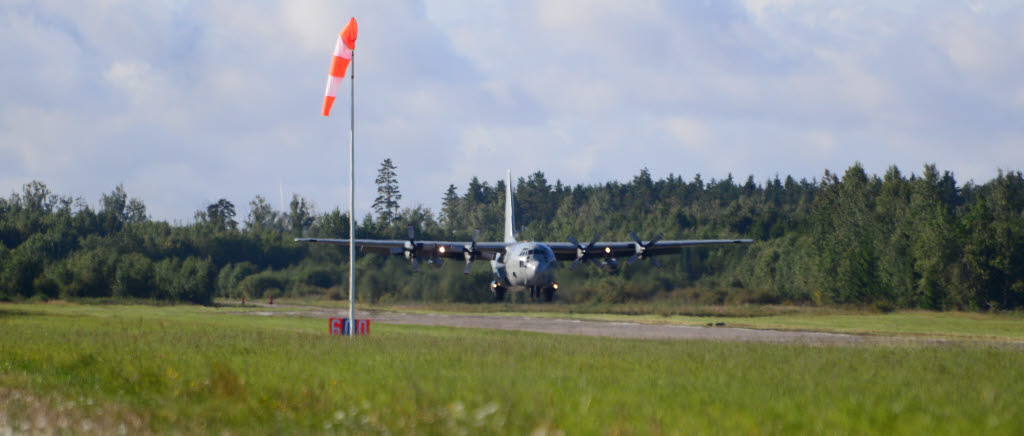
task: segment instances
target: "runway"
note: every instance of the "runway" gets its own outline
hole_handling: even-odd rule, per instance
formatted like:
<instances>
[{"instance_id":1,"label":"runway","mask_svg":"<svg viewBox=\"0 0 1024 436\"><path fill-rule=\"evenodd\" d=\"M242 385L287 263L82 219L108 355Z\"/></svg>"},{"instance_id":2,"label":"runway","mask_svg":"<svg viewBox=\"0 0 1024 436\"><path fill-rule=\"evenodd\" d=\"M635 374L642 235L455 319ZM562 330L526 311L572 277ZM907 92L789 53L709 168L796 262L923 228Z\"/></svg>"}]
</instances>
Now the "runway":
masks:
<instances>
[{"instance_id":1,"label":"runway","mask_svg":"<svg viewBox=\"0 0 1024 436\"><path fill-rule=\"evenodd\" d=\"M709 327L699 326L666 325L611 321L600 321L522 316L392 312L388 311L357 311L357 319L370 319L372 323L408 325L422 325L518 331L585 336L669 340L701 340L755 342L812 344L850 344L866 342L876 342L881 338L858 335L804 331L765 330L720 326ZM249 312L250 314L268 316L297 316L323 318L339 317L340 310L297 306L277 306L297 309L293 311L269 311Z\"/></svg>"}]
</instances>

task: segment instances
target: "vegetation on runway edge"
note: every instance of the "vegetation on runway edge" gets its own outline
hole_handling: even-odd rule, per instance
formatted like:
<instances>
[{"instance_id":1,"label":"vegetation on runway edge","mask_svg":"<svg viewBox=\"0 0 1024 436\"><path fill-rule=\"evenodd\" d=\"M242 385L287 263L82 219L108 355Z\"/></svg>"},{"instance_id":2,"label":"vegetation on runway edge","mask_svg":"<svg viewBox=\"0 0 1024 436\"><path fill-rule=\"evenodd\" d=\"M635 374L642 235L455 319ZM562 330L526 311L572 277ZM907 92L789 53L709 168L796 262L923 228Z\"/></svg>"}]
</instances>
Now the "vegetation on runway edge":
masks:
<instances>
[{"instance_id":1,"label":"vegetation on runway edge","mask_svg":"<svg viewBox=\"0 0 1024 436\"><path fill-rule=\"evenodd\" d=\"M291 433L427 433L522 434L539 430L561 430L571 434L663 433L862 434L1016 434L1024 425L1019 406L1024 390L1024 352L996 346L867 346L845 347L676 341L644 341L463 329L375 324L371 336L351 339L327 336L324 319L234 316L231 309L193 307L89 306L61 305L0 305L0 386L0 424L28 433L42 426L59 431L109 433L119 432L272 434Z\"/></svg>"}]
</instances>

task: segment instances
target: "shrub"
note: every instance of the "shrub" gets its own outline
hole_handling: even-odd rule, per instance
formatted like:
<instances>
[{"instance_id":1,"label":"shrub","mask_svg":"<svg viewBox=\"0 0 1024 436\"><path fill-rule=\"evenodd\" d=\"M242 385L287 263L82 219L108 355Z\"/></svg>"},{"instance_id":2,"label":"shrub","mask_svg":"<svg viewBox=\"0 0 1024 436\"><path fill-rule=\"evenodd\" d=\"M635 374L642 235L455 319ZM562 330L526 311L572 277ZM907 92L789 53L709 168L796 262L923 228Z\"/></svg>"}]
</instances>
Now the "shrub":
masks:
<instances>
[{"instance_id":1,"label":"shrub","mask_svg":"<svg viewBox=\"0 0 1024 436\"><path fill-rule=\"evenodd\" d=\"M36 295L44 297L46 299L51 299L59 297L59 286L57 282L51 278L44 275L35 278L32 287Z\"/></svg>"},{"instance_id":2,"label":"shrub","mask_svg":"<svg viewBox=\"0 0 1024 436\"><path fill-rule=\"evenodd\" d=\"M5 284L6 278L6 274L4 269L1 265L7 265L9 256L10 256L10 251L2 241L0 241L0 300L5 300L10 297L7 288Z\"/></svg>"},{"instance_id":3,"label":"shrub","mask_svg":"<svg viewBox=\"0 0 1024 436\"><path fill-rule=\"evenodd\" d=\"M173 258L169 258L161 261L155 265L155 289L153 295L154 299L169 300L173 298L177 295L176 289L179 289L179 273L181 266L180 260Z\"/></svg>"},{"instance_id":4,"label":"shrub","mask_svg":"<svg viewBox=\"0 0 1024 436\"><path fill-rule=\"evenodd\" d=\"M155 267L150 259L138 253L131 253L121 257L116 268L113 284L113 296L124 298L153 298L155 278Z\"/></svg>"},{"instance_id":5,"label":"shrub","mask_svg":"<svg viewBox=\"0 0 1024 436\"><path fill-rule=\"evenodd\" d=\"M271 295L280 296L285 288L287 281L280 278L280 274L271 270L267 270L247 277L238 284L237 289L239 292L251 298L260 298Z\"/></svg>"},{"instance_id":6,"label":"shrub","mask_svg":"<svg viewBox=\"0 0 1024 436\"><path fill-rule=\"evenodd\" d=\"M328 288L340 284L342 278L342 274L337 268L325 267L316 267L305 271L300 277L299 281L305 284L321 288Z\"/></svg>"},{"instance_id":7,"label":"shrub","mask_svg":"<svg viewBox=\"0 0 1024 436\"><path fill-rule=\"evenodd\" d=\"M216 288L218 296L236 298L240 296L241 292L237 289L240 282L246 278L258 272L256 266L250 262L246 261L233 264L229 264L223 267L218 275Z\"/></svg>"},{"instance_id":8,"label":"shrub","mask_svg":"<svg viewBox=\"0 0 1024 436\"><path fill-rule=\"evenodd\" d=\"M67 295L73 297L110 297L112 288L111 283L115 275L116 265L116 253L109 249L98 248L77 253L69 260L68 267L72 275L72 281L64 290Z\"/></svg>"},{"instance_id":9,"label":"shrub","mask_svg":"<svg viewBox=\"0 0 1024 436\"><path fill-rule=\"evenodd\" d=\"M28 249L24 249L20 246L10 252L0 270L0 289L0 293L10 297L14 296L29 297L33 292L33 282L43 271L43 261L30 253Z\"/></svg>"},{"instance_id":10,"label":"shrub","mask_svg":"<svg viewBox=\"0 0 1024 436\"><path fill-rule=\"evenodd\" d=\"M586 281L576 293L577 295L573 298L579 301L585 301L578 298L584 296L588 297L589 301L604 303L617 303L641 300L646 298L646 294L640 285L628 281L619 275L606 275L602 276L597 276Z\"/></svg>"},{"instance_id":11,"label":"shrub","mask_svg":"<svg viewBox=\"0 0 1024 436\"><path fill-rule=\"evenodd\" d=\"M777 291L766 289L758 289L747 296L746 301L747 303L758 304L780 304L782 300L780 295Z\"/></svg>"},{"instance_id":12,"label":"shrub","mask_svg":"<svg viewBox=\"0 0 1024 436\"><path fill-rule=\"evenodd\" d=\"M325 294L325 289L314 286L299 282L301 283L295 283L289 288L285 294L291 297L303 297L312 295L316 295L320 296Z\"/></svg>"},{"instance_id":13,"label":"shrub","mask_svg":"<svg viewBox=\"0 0 1024 436\"><path fill-rule=\"evenodd\" d=\"M200 304L211 304L214 293L214 288L216 276L216 269L210 259L201 259L194 257L188 257L183 262L179 273L182 279L178 295L178 299L192 302Z\"/></svg>"},{"instance_id":14,"label":"shrub","mask_svg":"<svg viewBox=\"0 0 1024 436\"><path fill-rule=\"evenodd\" d=\"M896 310L897 308L895 304L888 300L882 299L884 300L879 300L874 303L874 309L879 312L884 313L890 313Z\"/></svg>"}]
</instances>

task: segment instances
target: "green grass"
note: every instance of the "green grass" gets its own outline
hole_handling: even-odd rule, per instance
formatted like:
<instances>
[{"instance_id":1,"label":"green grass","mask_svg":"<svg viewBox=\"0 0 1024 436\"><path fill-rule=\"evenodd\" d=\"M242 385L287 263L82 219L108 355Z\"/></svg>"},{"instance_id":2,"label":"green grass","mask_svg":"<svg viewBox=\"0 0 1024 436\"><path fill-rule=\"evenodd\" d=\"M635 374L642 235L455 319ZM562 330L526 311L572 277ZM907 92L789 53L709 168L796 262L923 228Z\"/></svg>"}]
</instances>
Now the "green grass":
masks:
<instances>
[{"instance_id":1,"label":"green grass","mask_svg":"<svg viewBox=\"0 0 1024 436\"><path fill-rule=\"evenodd\" d=\"M129 432L237 434L322 433L519 434L558 429L570 434L738 434L866 434L1019 434L1024 418L1019 412L1024 392L1024 352L995 345L965 343L952 346L818 346L677 341L643 341L480 330L374 324L369 338L328 337L326 320L236 315L234 308L48 305L0 305L0 412L15 431L65 424L64 432Z\"/></svg>"},{"instance_id":2,"label":"green grass","mask_svg":"<svg viewBox=\"0 0 1024 436\"><path fill-rule=\"evenodd\" d=\"M757 328L775 328L875 334L897 334L904 335L1003 340L1024 340L1024 317L1017 314L992 314L953 312L902 311L886 314L841 314L817 316L804 316L784 315L735 320L733 324L739 326L747 325Z\"/></svg>"}]
</instances>

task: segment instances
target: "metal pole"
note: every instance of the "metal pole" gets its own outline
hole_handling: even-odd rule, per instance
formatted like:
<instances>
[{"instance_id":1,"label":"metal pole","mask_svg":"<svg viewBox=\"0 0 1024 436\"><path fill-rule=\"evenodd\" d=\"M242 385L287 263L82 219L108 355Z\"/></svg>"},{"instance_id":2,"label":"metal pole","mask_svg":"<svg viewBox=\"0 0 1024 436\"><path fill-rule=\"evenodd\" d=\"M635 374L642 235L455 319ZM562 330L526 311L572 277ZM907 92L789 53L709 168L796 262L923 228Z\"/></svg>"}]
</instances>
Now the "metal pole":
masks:
<instances>
[{"instance_id":1,"label":"metal pole","mask_svg":"<svg viewBox=\"0 0 1024 436\"><path fill-rule=\"evenodd\" d=\"M350 120L350 206L349 221L350 227L349 250L350 261L349 276L349 335L354 336L356 328L354 307L355 287L354 267L355 257L354 232L355 232L354 219L354 198L355 192L354 185L355 181L354 166L354 67L355 50L352 50L351 69L350 83L351 87Z\"/></svg>"}]
</instances>

